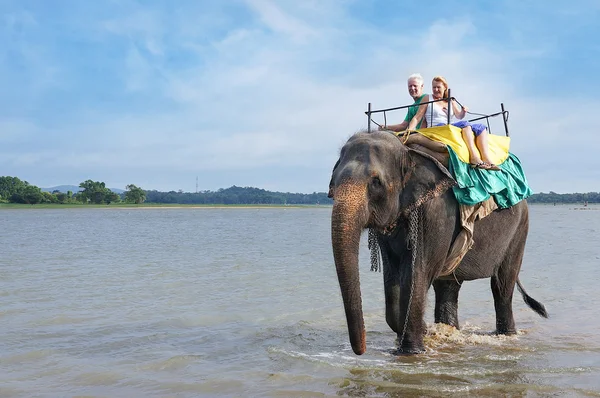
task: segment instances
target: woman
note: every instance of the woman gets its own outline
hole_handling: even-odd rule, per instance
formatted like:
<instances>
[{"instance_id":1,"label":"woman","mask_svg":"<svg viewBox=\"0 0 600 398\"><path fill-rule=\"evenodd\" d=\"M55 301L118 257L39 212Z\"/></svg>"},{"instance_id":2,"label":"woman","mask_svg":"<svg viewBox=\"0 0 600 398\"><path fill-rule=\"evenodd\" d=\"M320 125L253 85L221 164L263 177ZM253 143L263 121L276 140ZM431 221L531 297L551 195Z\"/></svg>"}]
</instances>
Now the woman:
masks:
<instances>
[{"instance_id":1,"label":"woman","mask_svg":"<svg viewBox=\"0 0 600 398\"><path fill-rule=\"evenodd\" d=\"M451 124L461 129L463 139L466 143L469 154L469 162L472 167L487 170L501 170L498 166L491 162L491 158L488 150L487 129L485 125L477 123L472 124L468 121L458 120L464 118L468 109L467 107L459 106L455 100L451 100L452 107ZM432 103L421 105L418 111L409 124L408 130L413 129L424 116L427 122L427 126L439 126L448 124L448 101L440 101ZM446 80L441 76L435 76L432 82L432 94L429 99L424 99L423 102L447 98L448 85Z\"/></svg>"}]
</instances>

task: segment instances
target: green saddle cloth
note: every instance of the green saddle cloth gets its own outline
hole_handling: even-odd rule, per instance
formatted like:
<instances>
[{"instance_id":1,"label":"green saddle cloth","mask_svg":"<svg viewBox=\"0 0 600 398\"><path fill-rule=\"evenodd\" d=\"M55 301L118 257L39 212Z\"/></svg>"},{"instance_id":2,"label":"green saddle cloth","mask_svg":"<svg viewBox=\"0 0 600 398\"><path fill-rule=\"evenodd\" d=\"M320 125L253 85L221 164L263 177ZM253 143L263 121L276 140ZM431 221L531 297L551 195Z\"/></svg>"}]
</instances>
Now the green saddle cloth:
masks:
<instances>
[{"instance_id":1,"label":"green saddle cloth","mask_svg":"<svg viewBox=\"0 0 600 398\"><path fill-rule=\"evenodd\" d=\"M496 203L499 208L508 208L527 198L533 193L528 184L519 159L513 154L509 152L508 158L499 166L501 170L495 171L473 168L468 164L461 161L453 150L448 145L449 159L449 170L459 184L452 188L455 196L459 203L467 205L474 205L486 200L491 196L494 198Z\"/></svg>"}]
</instances>

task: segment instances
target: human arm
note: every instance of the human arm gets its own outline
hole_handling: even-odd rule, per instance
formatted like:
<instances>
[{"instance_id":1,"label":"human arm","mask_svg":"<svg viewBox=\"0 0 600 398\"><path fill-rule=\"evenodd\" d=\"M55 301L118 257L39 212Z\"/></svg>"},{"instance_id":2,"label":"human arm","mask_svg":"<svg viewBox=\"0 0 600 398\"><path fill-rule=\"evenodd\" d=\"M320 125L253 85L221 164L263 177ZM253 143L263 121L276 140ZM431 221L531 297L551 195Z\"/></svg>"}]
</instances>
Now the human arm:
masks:
<instances>
[{"instance_id":1,"label":"human arm","mask_svg":"<svg viewBox=\"0 0 600 398\"><path fill-rule=\"evenodd\" d=\"M409 123L407 121L403 121L402 123L394 125L384 125L380 126L379 130L388 130L398 132L405 130L408 126Z\"/></svg>"},{"instance_id":2,"label":"human arm","mask_svg":"<svg viewBox=\"0 0 600 398\"><path fill-rule=\"evenodd\" d=\"M428 104L429 100L429 96L427 95L421 101L422 105L420 105L414 117L413 117L408 125L408 130L414 130L419 123L423 118L427 109Z\"/></svg>"},{"instance_id":3,"label":"human arm","mask_svg":"<svg viewBox=\"0 0 600 398\"><path fill-rule=\"evenodd\" d=\"M456 102L453 98L452 103L453 114L459 119L463 119L465 116L468 109L466 106L458 105L457 100Z\"/></svg>"}]
</instances>

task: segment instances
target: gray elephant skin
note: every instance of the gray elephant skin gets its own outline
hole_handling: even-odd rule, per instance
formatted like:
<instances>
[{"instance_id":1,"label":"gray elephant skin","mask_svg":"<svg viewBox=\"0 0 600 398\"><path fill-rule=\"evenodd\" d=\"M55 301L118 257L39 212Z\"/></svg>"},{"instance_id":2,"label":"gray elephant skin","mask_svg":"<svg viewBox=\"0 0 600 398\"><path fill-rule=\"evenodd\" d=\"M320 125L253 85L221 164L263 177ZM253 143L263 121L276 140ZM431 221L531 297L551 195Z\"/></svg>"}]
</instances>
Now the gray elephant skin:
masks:
<instances>
[{"instance_id":1,"label":"gray elephant skin","mask_svg":"<svg viewBox=\"0 0 600 398\"><path fill-rule=\"evenodd\" d=\"M329 194L334 200L331 223L332 245L336 269L344 305L352 351L361 356L366 350L366 334L363 316L358 263L360 235L367 228L376 231L382 259L387 324L398 336L397 354L413 354L425 352L423 338L426 332L424 317L427 291L433 285L435 292L435 322L447 324L459 328L458 315L458 296L463 281L490 278L496 316L496 333L501 334L516 334L512 305L514 288L516 283L525 302L542 317L549 317L543 305L526 294L518 278L528 233L528 207L525 199L509 209L499 209L474 224L474 246L466 254L452 275L441 276L447 254L460 229L459 206L451 189L455 181L444 166L426 153L406 146L390 132L360 132L353 135L342 148L331 178Z\"/></svg>"}]
</instances>

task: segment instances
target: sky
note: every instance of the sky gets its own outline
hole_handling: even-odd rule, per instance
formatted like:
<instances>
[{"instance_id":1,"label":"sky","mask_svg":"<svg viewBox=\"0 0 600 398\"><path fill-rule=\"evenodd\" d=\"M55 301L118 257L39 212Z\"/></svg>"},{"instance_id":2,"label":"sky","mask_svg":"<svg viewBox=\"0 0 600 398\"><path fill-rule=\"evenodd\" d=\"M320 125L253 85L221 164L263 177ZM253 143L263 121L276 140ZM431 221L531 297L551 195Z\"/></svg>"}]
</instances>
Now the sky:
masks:
<instances>
[{"instance_id":1,"label":"sky","mask_svg":"<svg viewBox=\"0 0 600 398\"><path fill-rule=\"evenodd\" d=\"M475 113L498 113L502 102L508 110L512 152L519 157L533 192L600 192L600 99L600 0L549 1L541 0L454 1L296 0L111 0L97 1L59 0L1 0L0 5L0 176L14 176L38 186L76 185L89 179L120 189L131 183L147 190L192 192L239 186L286 192L326 192L332 169L342 145L355 132L366 127L367 103L378 109L410 104L405 79L414 72L423 74L427 93L433 76L444 75L455 97ZM397 123L404 119L403 111L388 114L388 123ZM491 133L503 134L503 128L494 121Z\"/></svg>"}]
</instances>

